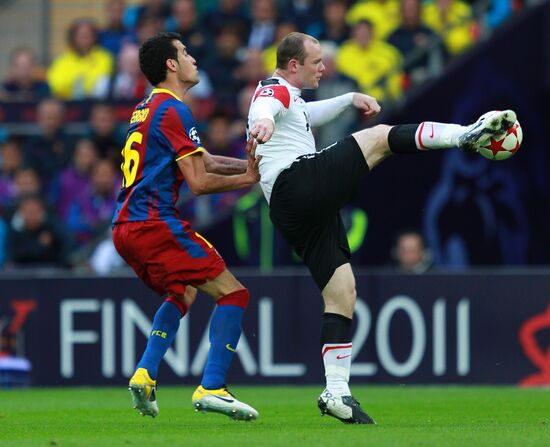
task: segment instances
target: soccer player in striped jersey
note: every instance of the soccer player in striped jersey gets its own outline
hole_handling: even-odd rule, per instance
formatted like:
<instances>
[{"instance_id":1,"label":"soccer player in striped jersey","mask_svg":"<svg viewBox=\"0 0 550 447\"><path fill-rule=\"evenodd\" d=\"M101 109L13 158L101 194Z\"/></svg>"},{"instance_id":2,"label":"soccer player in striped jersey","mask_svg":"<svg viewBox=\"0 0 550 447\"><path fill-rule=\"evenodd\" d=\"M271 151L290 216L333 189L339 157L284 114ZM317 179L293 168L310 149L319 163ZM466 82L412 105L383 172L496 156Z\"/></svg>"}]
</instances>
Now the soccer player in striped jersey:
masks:
<instances>
[{"instance_id":1,"label":"soccer player in striped jersey","mask_svg":"<svg viewBox=\"0 0 550 447\"><path fill-rule=\"evenodd\" d=\"M156 398L156 383L159 364L174 338L183 317L193 302L199 289L212 297L217 302L210 323L210 348L201 383L191 397L195 410L223 413L236 420L253 420L259 415L254 408L236 399L225 387L225 377L241 334L241 321L249 299L249 292L227 269L223 260L213 246L180 217L175 205L183 180L195 195L227 191L250 186L259 181L258 162L252 140L247 143L247 160L210 155L201 145L190 109L181 101L187 91L200 81L195 59L188 54L177 33L160 33L146 41L140 49L140 68L154 88L149 96L137 105L132 115L123 154L123 182L113 220L113 241L117 250L144 283L166 299L156 312L146 349L129 383L129 388L135 408L143 415L155 416L159 413Z\"/></svg>"}]
</instances>

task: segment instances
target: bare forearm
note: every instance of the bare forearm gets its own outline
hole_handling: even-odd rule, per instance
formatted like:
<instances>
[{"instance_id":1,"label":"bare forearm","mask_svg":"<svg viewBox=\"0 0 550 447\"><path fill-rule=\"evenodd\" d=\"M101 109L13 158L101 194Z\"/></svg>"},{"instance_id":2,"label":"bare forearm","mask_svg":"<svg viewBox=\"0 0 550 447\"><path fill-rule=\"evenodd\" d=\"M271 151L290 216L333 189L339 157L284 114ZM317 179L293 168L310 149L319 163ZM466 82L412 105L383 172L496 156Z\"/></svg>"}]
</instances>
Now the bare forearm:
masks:
<instances>
[{"instance_id":1,"label":"bare forearm","mask_svg":"<svg viewBox=\"0 0 550 447\"><path fill-rule=\"evenodd\" d=\"M207 167L207 172L215 174L224 175L230 175L245 174L247 167L247 161L235 158L223 156L211 155L210 154L211 160Z\"/></svg>"},{"instance_id":2,"label":"bare forearm","mask_svg":"<svg viewBox=\"0 0 550 447\"><path fill-rule=\"evenodd\" d=\"M198 195L224 192L252 186L256 181L246 174L230 175L223 175L215 173L208 173L208 171L192 189L193 194Z\"/></svg>"},{"instance_id":3,"label":"bare forearm","mask_svg":"<svg viewBox=\"0 0 550 447\"><path fill-rule=\"evenodd\" d=\"M249 139L246 146L247 156L246 166L244 170L239 167L238 174L234 175L219 174L217 170L212 168L215 164L213 156L206 152L201 156L191 156L181 158L177 161L178 165L189 188L194 195L199 195L229 191L251 186L260 180L259 169L259 162L262 157L255 157L255 145L253 140ZM229 166L235 166L234 162L230 161ZM222 157L227 160L232 160L228 157ZM242 160L233 159L238 162ZM223 172L228 172L226 168Z\"/></svg>"}]
</instances>

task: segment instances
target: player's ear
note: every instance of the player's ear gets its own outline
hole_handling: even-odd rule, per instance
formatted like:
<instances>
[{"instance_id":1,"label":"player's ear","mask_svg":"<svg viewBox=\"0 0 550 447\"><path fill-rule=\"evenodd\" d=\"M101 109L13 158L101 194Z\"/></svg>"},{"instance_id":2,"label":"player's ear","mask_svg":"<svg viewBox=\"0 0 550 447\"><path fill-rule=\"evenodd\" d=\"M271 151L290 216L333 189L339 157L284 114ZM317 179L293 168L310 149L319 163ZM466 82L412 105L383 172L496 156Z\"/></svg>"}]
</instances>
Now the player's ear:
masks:
<instances>
[{"instance_id":1,"label":"player's ear","mask_svg":"<svg viewBox=\"0 0 550 447\"><path fill-rule=\"evenodd\" d=\"M174 59L167 59L166 62L166 67L171 71L176 71L177 69L177 61Z\"/></svg>"},{"instance_id":2,"label":"player's ear","mask_svg":"<svg viewBox=\"0 0 550 447\"><path fill-rule=\"evenodd\" d=\"M287 70L292 73L296 73L296 72L298 69L298 61L295 59L290 59L288 63Z\"/></svg>"}]
</instances>

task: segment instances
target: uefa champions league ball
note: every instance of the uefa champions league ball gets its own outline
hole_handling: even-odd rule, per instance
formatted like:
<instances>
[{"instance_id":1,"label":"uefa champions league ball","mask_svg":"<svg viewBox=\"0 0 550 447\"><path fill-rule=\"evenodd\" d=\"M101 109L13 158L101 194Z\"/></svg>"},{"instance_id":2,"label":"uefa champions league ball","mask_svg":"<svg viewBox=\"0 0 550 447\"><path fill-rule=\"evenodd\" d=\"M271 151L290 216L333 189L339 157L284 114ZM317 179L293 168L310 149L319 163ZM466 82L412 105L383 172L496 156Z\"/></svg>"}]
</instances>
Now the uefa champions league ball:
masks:
<instances>
[{"instance_id":1,"label":"uefa champions league ball","mask_svg":"<svg viewBox=\"0 0 550 447\"><path fill-rule=\"evenodd\" d=\"M493 160L504 160L510 158L517 152L521 145L523 137L522 129L517 119L513 126L507 131L505 136L501 139L497 140L491 137L488 143L478 148L479 153L486 158Z\"/></svg>"}]
</instances>

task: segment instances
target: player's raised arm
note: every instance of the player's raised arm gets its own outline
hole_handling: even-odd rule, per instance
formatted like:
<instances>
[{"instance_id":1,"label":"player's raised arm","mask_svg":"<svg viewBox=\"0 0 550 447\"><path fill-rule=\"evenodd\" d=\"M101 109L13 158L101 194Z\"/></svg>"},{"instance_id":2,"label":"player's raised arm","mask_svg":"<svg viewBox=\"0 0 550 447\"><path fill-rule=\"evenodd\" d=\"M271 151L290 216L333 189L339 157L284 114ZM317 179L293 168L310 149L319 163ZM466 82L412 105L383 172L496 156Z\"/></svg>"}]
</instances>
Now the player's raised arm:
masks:
<instances>
[{"instance_id":1,"label":"player's raised arm","mask_svg":"<svg viewBox=\"0 0 550 447\"><path fill-rule=\"evenodd\" d=\"M361 93L349 93L324 100L309 102L306 105L309 116L309 121L312 127L319 127L335 119L343 112L347 109L352 106L363 112L364 115L368 118L372 117L379 113L381 109L375 98Z\"/></svg>"},{"instance_id":2,"label":"player's raised arm","mask_svg":"<svg viewBox=\"0 0 550 447\"><path fill-rule=\"evenodd\" d=\"M257 90L254 96L249 115L251 125L250 130L250 135L260 144L267 142L271 137L275 129L275 124L280 117L284 115L285 111L289 109L290 95L286 87L279 85L267 85Z\"/></svg>"},{"instance_id":3,"label":"player's raised arm","mask_svg":"<svg viewBox=\"0 0 550 447\"><path fill-rule=\"evenodd\" d=\"M255 156L255 148L256 144L252 138L247 143L247 166L244 173L235 175L223 175L207 172L204 160L200 152L195 153L189 156L182 158L177 161L179 167L191 191L195 195L200 195L234 190L250 186L258 182L260 178L258 169L260 158Z\"/></svg>"},{"instance_id":4,"label":"player's raised arm","mask_svg":"<svg viewBox=\"0 0 550 447\"><path fill-rule=\"evenodd\" d=\"M309 122L312 127L319 127L331 121L336 118L347 109L352 106L352 102L354 93L345 93L347 94L337 96L329 99L314 101L306 103L306 107L309 117Z\"/></svg>"}]
</instances>

